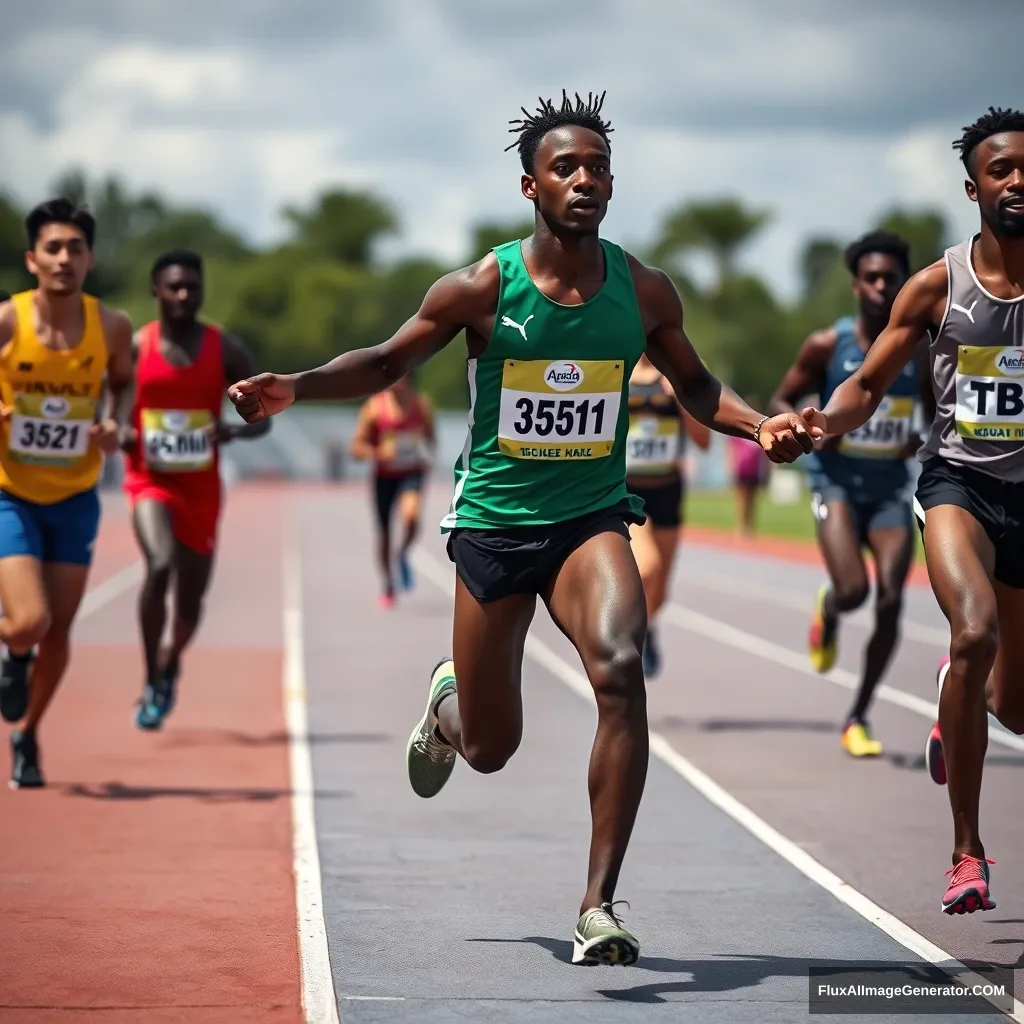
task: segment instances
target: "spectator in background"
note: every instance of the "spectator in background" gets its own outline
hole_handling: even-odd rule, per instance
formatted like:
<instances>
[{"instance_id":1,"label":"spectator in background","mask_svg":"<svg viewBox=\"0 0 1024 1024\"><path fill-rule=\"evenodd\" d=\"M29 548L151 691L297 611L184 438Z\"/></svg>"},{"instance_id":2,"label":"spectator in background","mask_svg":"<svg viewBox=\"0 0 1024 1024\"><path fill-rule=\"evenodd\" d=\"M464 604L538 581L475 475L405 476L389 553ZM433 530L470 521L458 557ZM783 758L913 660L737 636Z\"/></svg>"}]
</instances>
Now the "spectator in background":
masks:
<instances>
[{"instance_id":1,"label":"spectator in background","mask_svg":"<svg viewBox=\"0 0 1024 1024\"><path fill-rule=\"evenodd\" d=\"M759 444L748 438L729 435L728 439L734 491L737 499L741 532L747 536L753 536L756 531L755 521L758 493L767 481L768 465L764 452ZM747 403L758 400L753 396L748 396Z\"/></svg>"}]
</instances>

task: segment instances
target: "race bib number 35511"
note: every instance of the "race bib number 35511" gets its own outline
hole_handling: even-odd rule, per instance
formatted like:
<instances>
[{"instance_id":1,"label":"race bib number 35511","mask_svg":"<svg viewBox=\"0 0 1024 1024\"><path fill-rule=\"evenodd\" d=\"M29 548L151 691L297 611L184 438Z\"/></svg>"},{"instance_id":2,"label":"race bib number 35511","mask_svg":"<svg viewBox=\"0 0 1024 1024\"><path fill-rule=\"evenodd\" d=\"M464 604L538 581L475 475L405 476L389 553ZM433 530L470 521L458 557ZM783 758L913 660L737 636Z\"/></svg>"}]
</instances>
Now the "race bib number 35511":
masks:
<instances>
[{"instance_id":1,"label":"race bib number 35511","mask_svg":"<svg viewBox=\"0 0 1024 1024\"><path fill-rule=\"evenodd\" d=\"M19 393L15 395L10 423L9 452L16 461L50 465L75 465L88 453L91 426L94 420L95 406L92 399L49 395L30 395Z\"/></svg>"},{"instance_id":2,"label":"race bib number 35511","mask_svg":"<svg viewBox=\"0 0 1024 1024\"><path fill-rule=\"evenodd\" d=\"M956 425L958 434L963 437L996 442L1021 442L1024 438L1024 348L971 347L963 346L958 349L956 380Z\"/></svg>"},{"instance_id":3,"label":"race bib number 35511","mask_svg":"<svg viewBox=\"0 0 1024 1024\"><path fill-rule=\"evenodd\" d=\"M595 361L529 361L505 360L503 371L498 430L498 446L505 455L519 459L570 460L601 458L610 455L614 447L625 367L621 360Z\"/></svg>"}]
</instances>

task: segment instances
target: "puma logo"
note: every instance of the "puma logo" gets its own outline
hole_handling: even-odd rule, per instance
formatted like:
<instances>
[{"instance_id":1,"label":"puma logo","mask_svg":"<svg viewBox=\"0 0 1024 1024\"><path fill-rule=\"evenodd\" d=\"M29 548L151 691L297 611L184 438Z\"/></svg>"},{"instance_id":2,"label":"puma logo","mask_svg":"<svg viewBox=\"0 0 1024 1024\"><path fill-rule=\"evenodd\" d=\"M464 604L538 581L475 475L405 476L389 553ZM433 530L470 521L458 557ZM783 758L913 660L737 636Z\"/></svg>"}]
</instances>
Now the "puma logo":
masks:
<instances>
[{"instance_id":1,"label":"puma logo","mask_svg":"<svg viewBox=\"0 0 1024 1024\"><path fill-rule=\"evenodd\" d=\"M961 312L969 319L972 324L976 323L973 316L973 310L977 304L977 299L971 304L970 308L966 308L963 306L956 303L951 303L951 311L954 310Z\"/></svg>"},{"instance_id":2,"label":"puma logo","mask_svg":"<svg viewBox=\"0 0 1024 1024\"><path fill-rule=\"evenodd\" d=\"M515 328L521 335L524 341L528 340L526 333L526 326L530 320L534 318L534 314L530 314L522 324L518 324L509 317L505 315L502 316L501 324L503 326Z\"/></svg>"}]
</instances>

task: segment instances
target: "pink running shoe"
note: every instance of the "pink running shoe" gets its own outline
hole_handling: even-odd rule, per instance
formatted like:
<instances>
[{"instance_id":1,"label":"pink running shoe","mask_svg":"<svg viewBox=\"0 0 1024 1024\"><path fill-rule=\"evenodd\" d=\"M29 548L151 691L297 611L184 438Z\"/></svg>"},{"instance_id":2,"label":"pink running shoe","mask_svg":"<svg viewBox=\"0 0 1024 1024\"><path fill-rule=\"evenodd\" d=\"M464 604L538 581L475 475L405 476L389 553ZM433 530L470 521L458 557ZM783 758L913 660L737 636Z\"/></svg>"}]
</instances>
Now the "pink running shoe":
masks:
<instances>
[{"instance_id":1,"label":"pink running shoe","mask_svg":"<svg viewBox=\"0 0 1024 1024\"><path fill-rule=\"evenodd\" d=\"M990 910L996 907L996 902L989 897L989 864L995 864L992 860L976 858L965 854L960 861L945 874L951 876L949 884L942 901L942 911L948 915L970 913L980 910Z\"/></svg>"},{"instance_id":2,"label":"pink running shoe","mask_svg":"<svg viewBox=\"0 0 1024 1024\"><path fill-rule=\"evenodd\" d=\"M926 744L925 753L925 763L932 781L939 785L946 785L947 776L939 724L937 720L930 731ZM939 695L949 669L950 659L947 654L939 663L936 678Z\"/></svg>"},{"instance_id":3,"label":"pink running shoe","mask_svg":"<svg viewBox=\"0 0 1024 1024\"><path fill-rule=\"evenodd\" d=\"M389 610L393 609L396 603L394 595L389 594L381 594L378 599L378 607L382 610Z\"/></svg>"}]
</instances>

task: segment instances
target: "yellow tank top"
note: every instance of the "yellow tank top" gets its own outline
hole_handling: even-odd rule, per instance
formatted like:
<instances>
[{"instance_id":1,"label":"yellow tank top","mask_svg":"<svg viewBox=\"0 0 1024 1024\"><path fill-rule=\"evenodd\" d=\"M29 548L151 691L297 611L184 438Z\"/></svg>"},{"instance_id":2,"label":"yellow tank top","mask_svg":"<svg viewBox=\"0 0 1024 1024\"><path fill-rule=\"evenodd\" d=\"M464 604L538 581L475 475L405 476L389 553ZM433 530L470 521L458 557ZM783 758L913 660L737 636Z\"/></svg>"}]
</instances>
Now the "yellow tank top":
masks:
<instances>
[{"instance_id":1,"label":"yellow tank top","mask_svg":"<svg viewBox=\"0 0 1024 1024\"><path fill-rule=\"evenodd\" d=\"M83 294L84 330L80 343L72 350L56 351L41 344L36 332L32 291L11 296L17 320L13 340L0 354L0 401L10 414L0 427L0 489L25 500L41 504L52 504L88 490L96 484L102 467L102 454L90 437L90 429L96 420L108 359L98 299Z\"/></svg>"}]
</instances>

